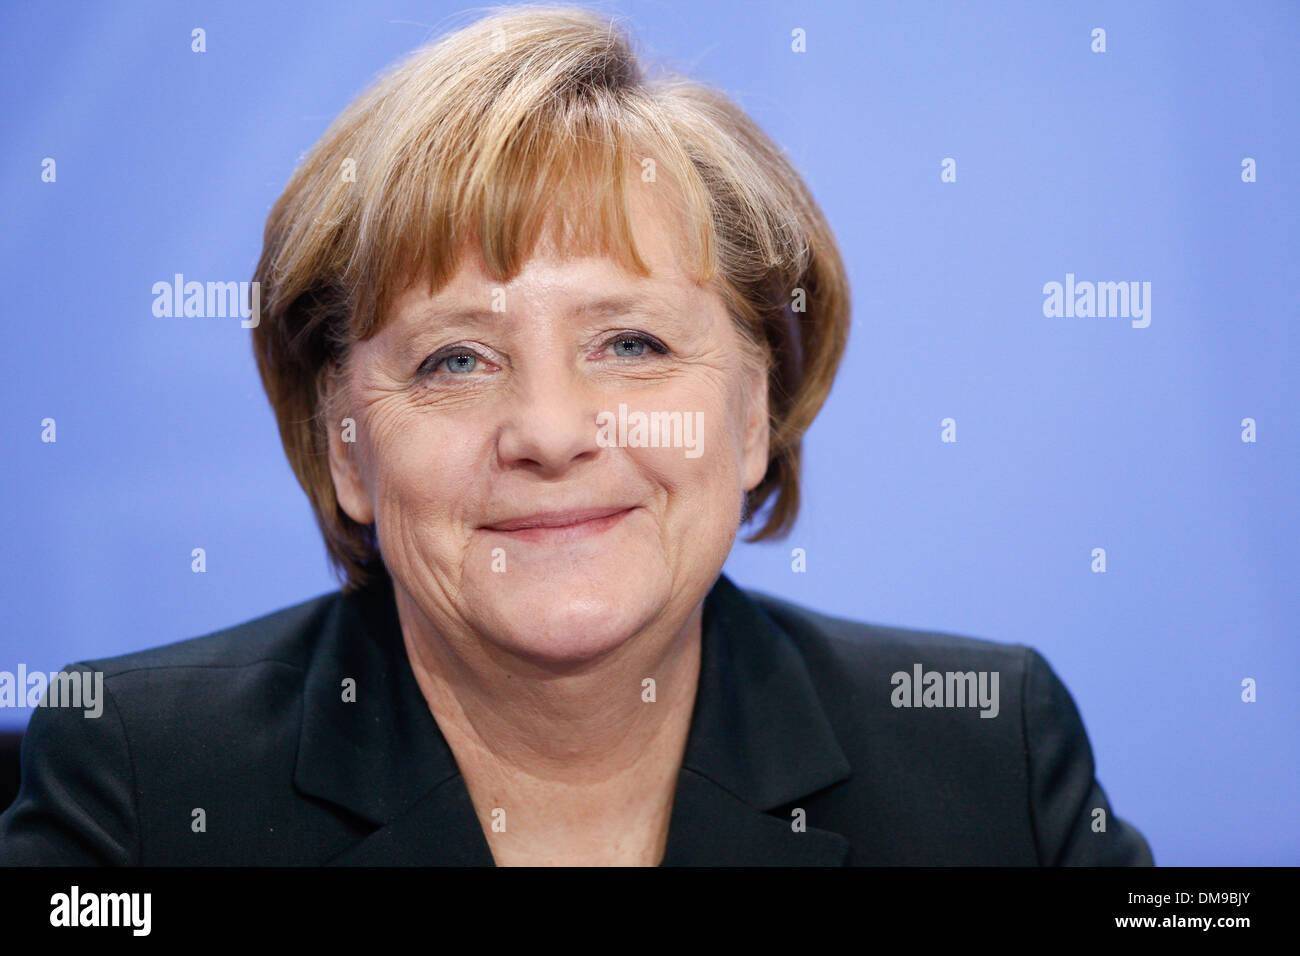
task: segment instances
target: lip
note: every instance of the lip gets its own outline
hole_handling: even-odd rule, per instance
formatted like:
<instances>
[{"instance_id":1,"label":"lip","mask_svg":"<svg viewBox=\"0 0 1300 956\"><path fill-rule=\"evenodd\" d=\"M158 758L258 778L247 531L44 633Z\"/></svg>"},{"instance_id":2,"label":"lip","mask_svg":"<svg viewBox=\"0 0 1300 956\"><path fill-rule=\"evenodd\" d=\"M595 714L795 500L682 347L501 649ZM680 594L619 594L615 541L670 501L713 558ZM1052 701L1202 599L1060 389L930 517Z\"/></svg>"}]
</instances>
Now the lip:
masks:
<instances>
[{"instance_id":1,"label":"lip","mask_svg":"<svg viewBox=\"0 0 1300 956\"><path fill-rule=\"evenodd\" d=\"M604 532L618 524L634 508L621 506L536 513L482 526L482 530L502 534L516 540L557 543Z\"/></svg>"}]
</instances>

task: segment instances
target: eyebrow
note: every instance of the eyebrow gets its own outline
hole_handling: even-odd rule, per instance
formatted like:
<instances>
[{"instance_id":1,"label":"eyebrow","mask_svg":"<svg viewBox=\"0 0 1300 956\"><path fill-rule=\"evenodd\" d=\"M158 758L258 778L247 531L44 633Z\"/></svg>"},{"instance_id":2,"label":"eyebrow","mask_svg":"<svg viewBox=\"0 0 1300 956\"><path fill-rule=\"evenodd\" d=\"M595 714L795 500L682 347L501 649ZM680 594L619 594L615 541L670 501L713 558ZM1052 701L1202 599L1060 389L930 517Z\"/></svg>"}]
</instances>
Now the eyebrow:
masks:
<instances>
[{"instance_id":1,"label":"eyebrow","mask_svg":"<svg viewBox=\"0 0 1300 956\"><path fill-rule=\"evenodd\" d=\"M640 295L611 295L578 304L573 310L576 315L608 316L632 314L675 316L678 310L672 303L652 293Z\"/></svg>"}]
</instances>

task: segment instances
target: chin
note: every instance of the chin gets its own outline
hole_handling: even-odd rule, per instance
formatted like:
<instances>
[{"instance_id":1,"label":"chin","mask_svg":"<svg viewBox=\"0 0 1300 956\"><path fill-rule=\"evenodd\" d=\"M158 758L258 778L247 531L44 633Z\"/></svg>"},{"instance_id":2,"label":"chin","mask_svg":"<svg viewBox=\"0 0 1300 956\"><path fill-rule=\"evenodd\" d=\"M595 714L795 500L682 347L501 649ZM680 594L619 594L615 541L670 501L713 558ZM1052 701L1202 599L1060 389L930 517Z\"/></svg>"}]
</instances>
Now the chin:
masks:
<instances>
[{"instance_id":1,"label":"chin","mask_svg":"<svg viewBox=\"0 0 1300 956\"><path fill-rule=\"evenodd\" d=\"M484 617L480 630L493 643L515 655L546 665L578 664L599 658L617 649L661 615L670 598L666 576L613 574L608 566L603 574L599 570L574 567L567 573L529 574L522 568L510 575L509 589L502 589L500 580L484 582L495 590L477 609Z\"/></svg>"}]
</instances>

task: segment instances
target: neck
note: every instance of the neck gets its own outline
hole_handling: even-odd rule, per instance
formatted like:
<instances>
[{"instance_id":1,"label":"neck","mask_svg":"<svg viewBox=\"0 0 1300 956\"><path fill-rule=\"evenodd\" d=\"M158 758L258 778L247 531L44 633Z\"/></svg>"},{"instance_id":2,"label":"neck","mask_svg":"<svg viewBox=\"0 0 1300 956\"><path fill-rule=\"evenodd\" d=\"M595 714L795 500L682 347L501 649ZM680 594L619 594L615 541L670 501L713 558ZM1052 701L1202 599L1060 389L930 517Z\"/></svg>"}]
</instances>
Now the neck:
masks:
<instances>
[{"instance_id":1,"label":"neck","mask_svg":"<svg viewBox=\"0 0 1300 956\"><path fill-rule=\"evenodd\" d=\"M680 764L693 708L700 661L702 602L682 621L656 621L598 660L565 665L541 664L510 655L470 634L449 639L433 626L396 581L395 592L407 655L423 695L466 776L493 766L533 780L580 786L594 784L674 758ZM653 703L643 681L653 679Z\"/></svg>"},{"instance_id":2,"label":"neck","mask_svg":"<svg viewBox=\"0 0 1300 956\"><path fill-rule=\"evenodd\" d=\"M456 759L495 860L502 865L656 865L666 845L677 778L686 747L700 667L702 600L684 621L648 627L599 660L566 666L544 666L506 654L470 634L451 640L430 625L397 586L399 612L407 653L420 688ZM642 681L654 679L654 701Z\"/></svg>"}]
</instances>

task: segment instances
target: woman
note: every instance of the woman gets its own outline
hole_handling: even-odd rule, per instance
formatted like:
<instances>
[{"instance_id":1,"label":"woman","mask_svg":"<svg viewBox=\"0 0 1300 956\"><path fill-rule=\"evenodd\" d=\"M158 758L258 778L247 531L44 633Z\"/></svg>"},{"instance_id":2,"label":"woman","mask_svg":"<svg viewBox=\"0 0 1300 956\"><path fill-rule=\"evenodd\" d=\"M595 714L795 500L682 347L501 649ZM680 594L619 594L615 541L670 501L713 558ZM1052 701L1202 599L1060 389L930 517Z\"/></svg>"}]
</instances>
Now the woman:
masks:
<instances>
[{"instance_id":1,"label":"woman","mask_svg":"<svg viewBox=\"0 0 1300 956\"><path fill-rule=\"evenodd\" d=\"M526 8L495 14L416 53L344 111L296 172L270 216L256 276L264 309L253 331L256 358L290 461L314 508L343 591L205 638L75 668L104 676L105 720L51 707L36 712L27 735L21 796L0 821L0 861L38 863L632 864L1151 863L1143 837L1110 813L1074 703L1043 660L1028 648L851 623L741 590L720 573L740 527L770 504L756 540L783 534L798 512L800 438L825 399L848 338L848 283L831 232L806 186L769 139L726 98L675 77L650 83L611 23L579 8Z\"/></svg>"}]
</instances>

